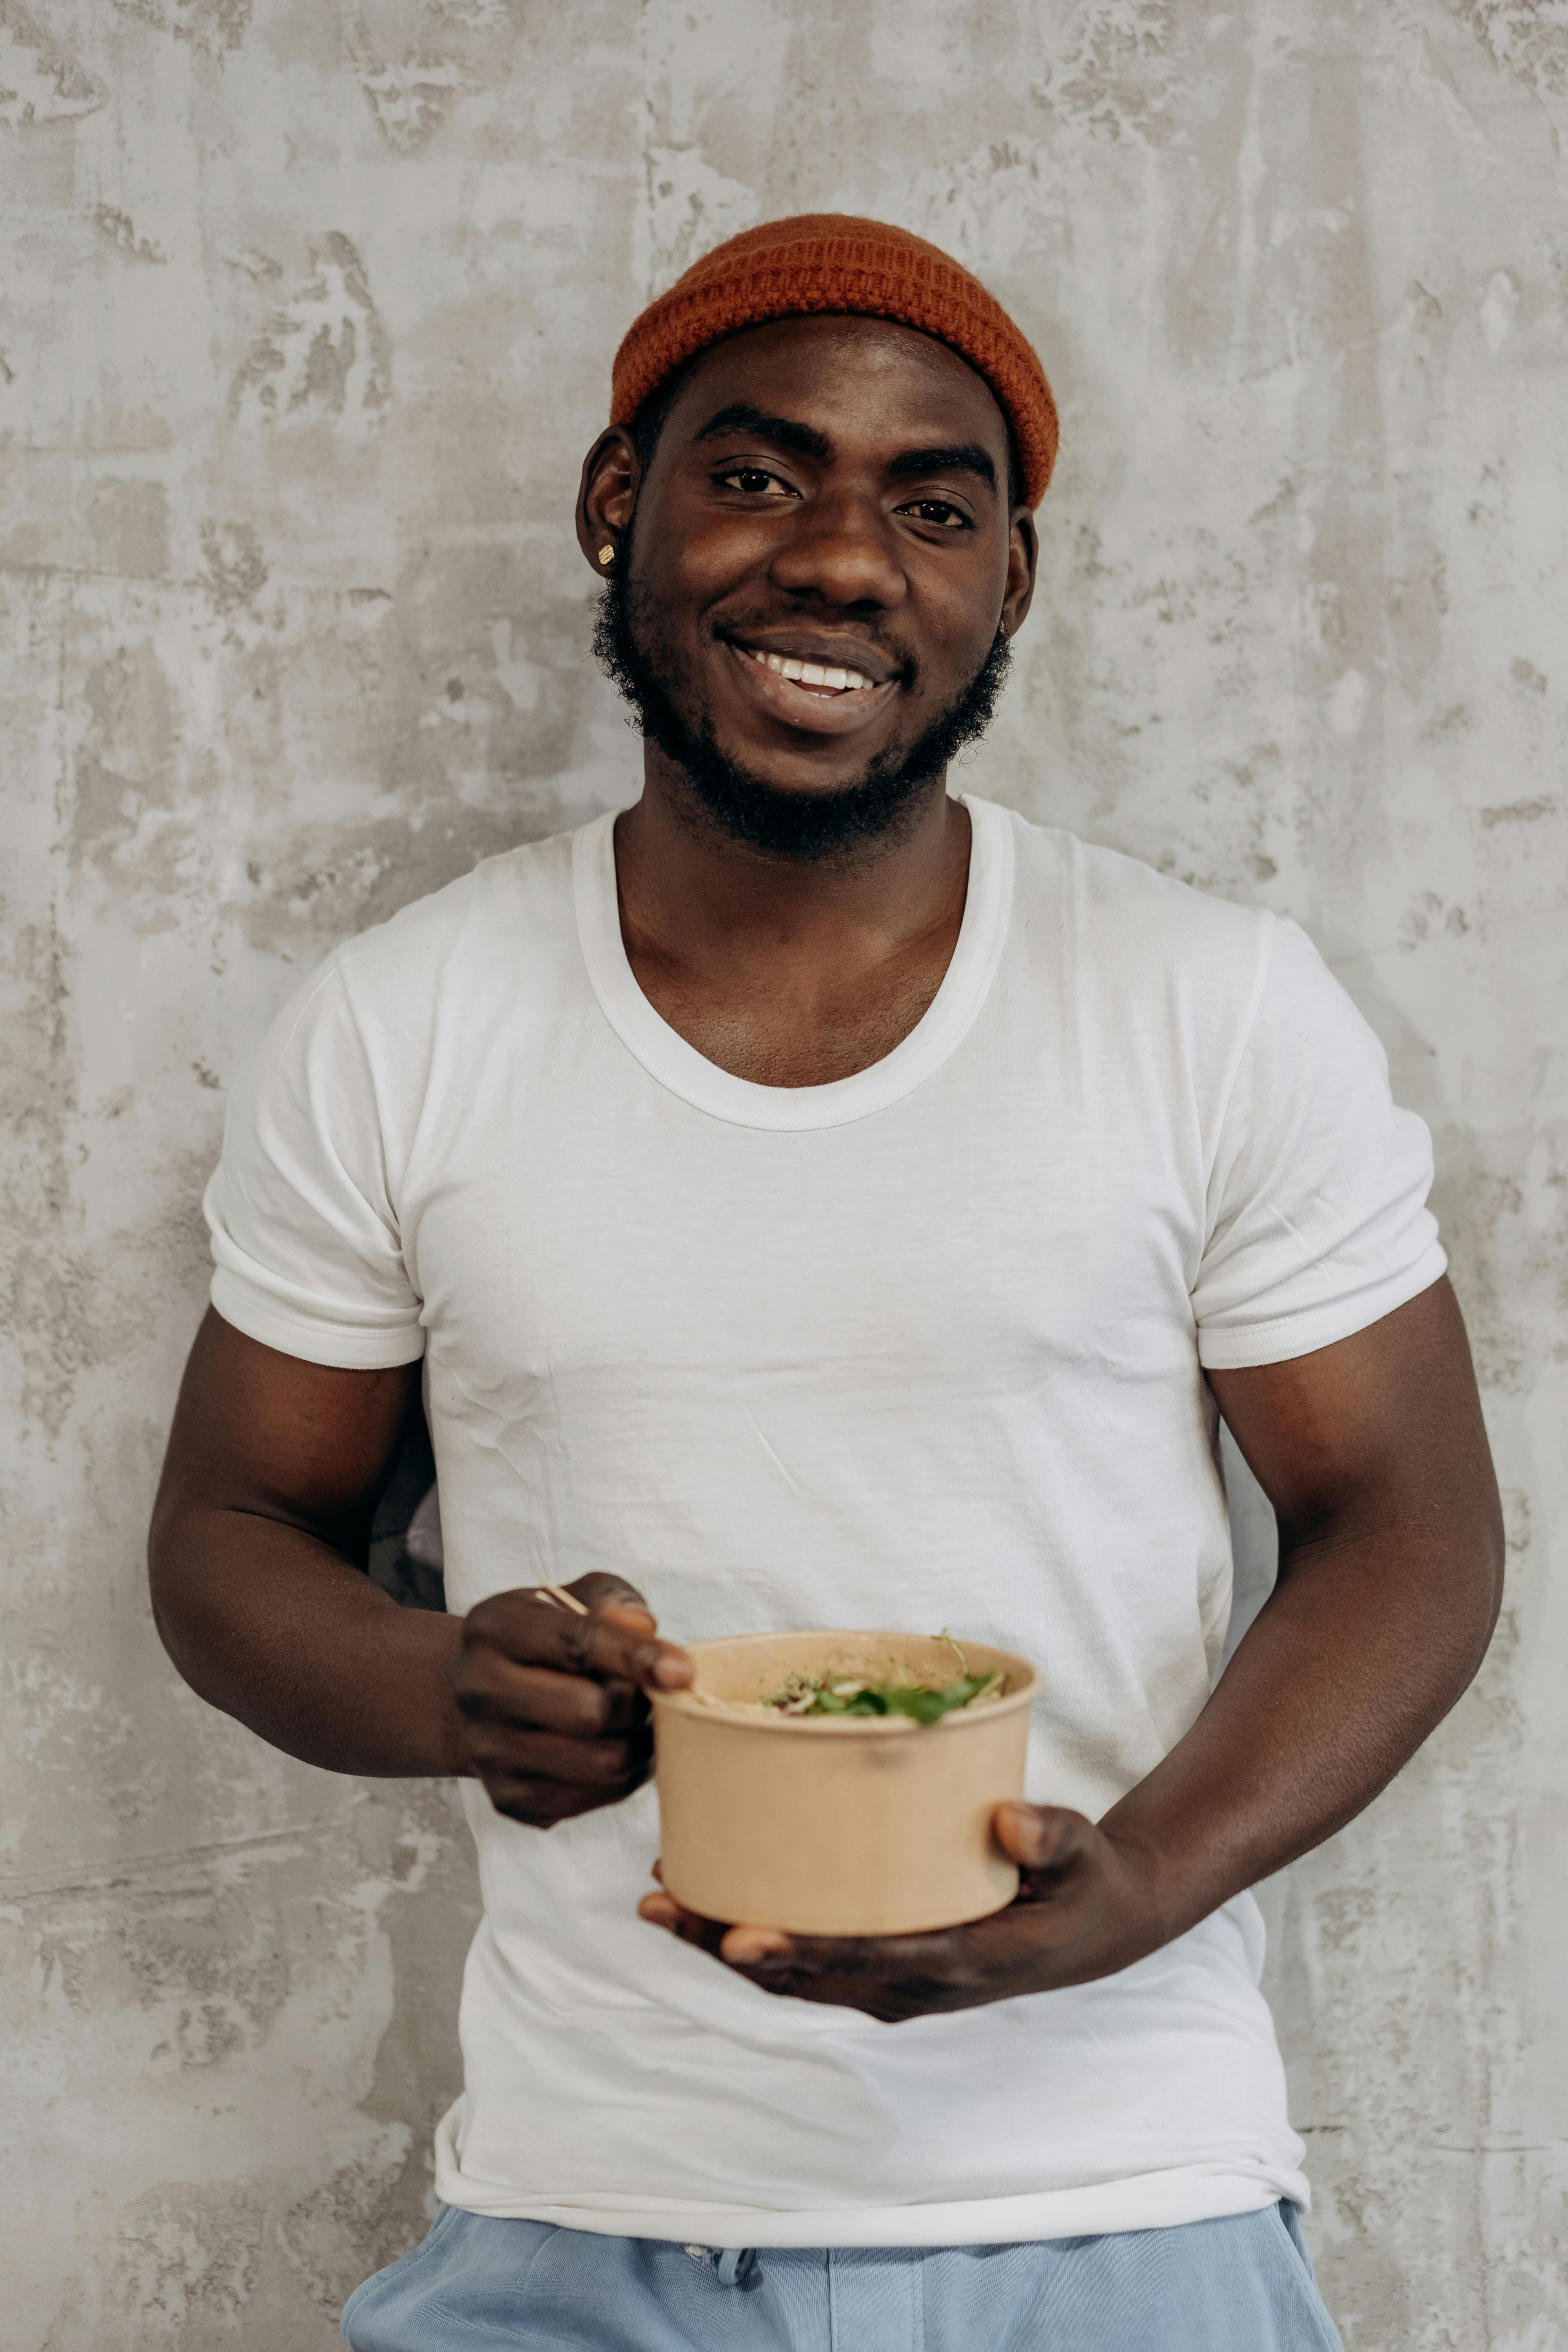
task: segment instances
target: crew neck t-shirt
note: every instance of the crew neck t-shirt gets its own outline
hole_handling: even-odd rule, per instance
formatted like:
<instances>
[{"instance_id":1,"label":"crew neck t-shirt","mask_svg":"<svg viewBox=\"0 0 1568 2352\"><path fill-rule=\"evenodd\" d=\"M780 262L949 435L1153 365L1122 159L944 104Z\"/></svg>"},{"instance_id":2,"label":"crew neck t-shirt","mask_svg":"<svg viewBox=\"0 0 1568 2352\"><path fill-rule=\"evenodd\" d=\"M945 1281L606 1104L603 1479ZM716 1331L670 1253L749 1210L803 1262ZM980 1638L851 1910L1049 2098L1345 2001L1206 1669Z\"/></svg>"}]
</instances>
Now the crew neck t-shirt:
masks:
<instances>
[{"instance_id":1,"label":"crew neck t-shirt","mask_svg":"<svg viewBox=\"0 0 1568 2352\"><path fill-rule=\"evenodd\" d=\"M1228 1626L1232 1561L1208 1368L1254 1367L1321 1349L1391 1312L1441 1275L1426 1129L1392 1104L1382 1049L1302 933L1286 919L1205 897L1133 861L971 797L971 874L957 950L926 1015L884 1060L830 1085L773 1089L715 1067L660 1018L637 986L619 933L612 818L500 856L337 950L287 1006L236 1092L209 1199L219 1314L272 1349L335 1367L423 1366L454 1612L500 1590L606 1570L630 1577L675 1640L799 1627L950 1629L1038 1663L1027 1793L1099 1817L1181 1739L1209 1696ZM1244 1895L1152 1956L1094 1983L898 2024L766 1993L636 1916L658 1845L655 1790L542 1832L503 1818L465 1780L485 1901L461 1999L465 2088L438 2130L437 2193L464 2209L619 2234L740 2245L988 2243L1182 2223L1308 2197L1260 1976L1261 1917Z\"/></svg>"}]
</instances>

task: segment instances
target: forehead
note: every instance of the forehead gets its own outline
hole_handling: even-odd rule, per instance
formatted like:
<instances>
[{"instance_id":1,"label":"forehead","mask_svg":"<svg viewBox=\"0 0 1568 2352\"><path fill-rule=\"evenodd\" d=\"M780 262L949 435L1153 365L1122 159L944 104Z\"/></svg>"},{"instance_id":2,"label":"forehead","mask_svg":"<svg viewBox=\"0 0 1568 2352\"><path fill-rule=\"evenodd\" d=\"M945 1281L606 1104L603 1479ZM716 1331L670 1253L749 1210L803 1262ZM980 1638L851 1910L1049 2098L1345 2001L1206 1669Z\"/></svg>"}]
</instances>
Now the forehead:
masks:
<instances>
[{"instance_id":1,"label":"forehead","mask_svg":"<svg viewBox=\"0 0 1568 2352\"><path fill-rule=\"evenodd\" d=\"M1001 478L1007 457L1007 427L999 405L984 379L951 348L915 330L889 321L857 317L816 315L773 320L741 331L705 351L696 361L668 415L666 437L679 447L721 408L742 402L768 415L785 415L819 430L839 449L858 442L894 448L978 441L994 453Z\"/></svg>"}]
</instances>

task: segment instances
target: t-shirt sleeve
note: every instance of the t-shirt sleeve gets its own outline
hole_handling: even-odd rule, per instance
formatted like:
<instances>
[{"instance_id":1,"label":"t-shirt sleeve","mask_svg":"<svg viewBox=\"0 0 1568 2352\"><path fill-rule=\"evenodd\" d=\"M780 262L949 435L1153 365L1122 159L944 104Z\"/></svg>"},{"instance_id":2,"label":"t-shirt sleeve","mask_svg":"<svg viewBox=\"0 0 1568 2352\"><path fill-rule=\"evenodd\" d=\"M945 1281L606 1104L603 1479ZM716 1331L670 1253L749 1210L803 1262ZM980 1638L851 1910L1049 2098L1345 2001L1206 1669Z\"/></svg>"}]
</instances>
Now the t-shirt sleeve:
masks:
<instances>
[{"instance_id":1,"label":"t-shirt sleeve","mask_svg":"<svg viewBox=\"0 0 1568 2352\"><path fill-rule=\"evenodd\" d=\"M409 1278L387 1176L387 1140L372 1072L336 954L285 1008L230 1098L222 1156L204 1200L216 1265L211 1302L226 1322L271 1348L308 1361L348 1369L384 1369L414 1361L425 1351L419 1299Z\"/></svg>"},{"instance_id":2,"label":"t-shirt sleeve","mask_svg":"<svg viewBox=\"0 0 1568 2352\"><path fill-rule=\"evenodd\" d=\"M1432 1145L1424 1121L1393 1103L1384 1053L1372 1030L1296 924L1276 919L1253 1020L1222 1112L1207 1199L1207 1237L1193 1296L1201 1362L1213 1369L1244 1368L1287 1360L1349 1337L1409 1300L1443 1276L1447 1263L1426 1201L1433 1176Z\"/></svg>"}]
</instances>

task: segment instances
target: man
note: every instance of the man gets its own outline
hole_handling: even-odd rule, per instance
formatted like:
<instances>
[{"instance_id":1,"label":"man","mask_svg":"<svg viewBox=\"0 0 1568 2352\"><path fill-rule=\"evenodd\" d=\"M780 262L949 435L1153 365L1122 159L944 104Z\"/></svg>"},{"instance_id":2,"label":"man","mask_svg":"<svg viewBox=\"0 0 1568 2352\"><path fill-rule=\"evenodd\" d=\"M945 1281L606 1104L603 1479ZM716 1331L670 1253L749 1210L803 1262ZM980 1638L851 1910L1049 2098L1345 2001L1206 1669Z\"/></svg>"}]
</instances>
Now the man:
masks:
<instances>
[{"instance_id":1,"label":"man","mask_svg":"<svg viewBox=\"0 0 1568 2352\"><path fill-rule=\"evenodd\" d=\"M599 642L645 732L645 792L629 812L503 856L341 950L288 1006L237 1094L208 1204L218 1270L179 1407L152 1545L159 1625L195 1687L288 1751L346 1772L462 1775L486 1903L463 1993L466 2091L440 2128L432 2234L350 2299L344 2333L362 2352L703 2347L1247 2352L1335 2344L1295 2226L1306 2192L1266 2007L1253 1884L1349 1821L1405 1762L1474 1675L1499 1604L1498 1507L1467 1349L1430 1215L1426 1131L1391 1104L1378 1046L1299 930L945 789L947 761L982 730L1030 602L1056 412L1034 352L984 289L934 248L877 223L817 216L753 230L709 256L634 325L616 361L614 421L585 460L578 536L607 589ZM1044 1676L1027 1804L1000 1809L994 1833L1024 1871L1016 1905L951 1933L837 1943L690 1916L658 1888L647 1696L691 1675L654 1616L687 1638L795 1625L944 1627L1030 1654ZM397 1610L359 1569L420 1361L442 1499L449 1617ZM1281 1525L1279 1586L1215 1687L1231 1590L1217 1415L1258 1474Z\"/></svg>"}]
</instances>

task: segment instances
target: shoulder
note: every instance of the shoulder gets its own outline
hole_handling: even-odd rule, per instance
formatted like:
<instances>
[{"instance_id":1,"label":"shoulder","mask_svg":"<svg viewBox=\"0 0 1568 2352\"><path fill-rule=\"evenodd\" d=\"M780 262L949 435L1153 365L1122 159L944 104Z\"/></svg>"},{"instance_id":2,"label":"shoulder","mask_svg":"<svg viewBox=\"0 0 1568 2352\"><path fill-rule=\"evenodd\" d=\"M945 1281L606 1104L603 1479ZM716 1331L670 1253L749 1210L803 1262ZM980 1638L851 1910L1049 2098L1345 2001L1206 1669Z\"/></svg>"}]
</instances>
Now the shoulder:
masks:
<instances>
[{"instance_id":1,"label":"shoulder","mask_svg":"<svg viewBox=\"0 0 1568 2352\"><path fill-rule=\"evenodd\" d=\"M545 1014L573 984L579 969L574 885L575 834L563 834L489 857L465 875L338 947L295 1004L317 1023L338 1017L351 1024L373 1058L384 1039L401 1052L440 1035L450 1051L468 1028L477 1035L495 1018Z\"/></svg>"},{"instance_id":2,"label":"shoulder","mask_svg":"<svg viewBox=\"0 0 1568 2352\"><path fill-rule=\"evenodd\" d=\"M441 889L412 902L385 921L340 944L282 1005L259 1051L258 1069L317 1061L334 1069L368 1065L374 1071L424 1069L438 1045L445 1053L508 1015L546 1011L571 980L576 963L573 833L495 855Z\"/></svg>"},{"instance_id":3,"label":"shoulder","mask_svg":"<svg viewBox=\"0 0 1568 2352\"><path fill-rule=\"evenodd\" d=\"M574 835L570 832L493 856L442 888L403 908L388 920L342 944L331 960L356 999L395 996L425 985L455 962L479 968L500 964L512 971L554 956L575 931L573 884Z\"/></svg>"},{"instance_id":4,"label":"shoulder","mask_svg":"<svg viewBox=\"0 0 1568 2352\"><path fill-rule=\"evenodd\" d=\"M1287 927L1268 909L1239 904L1203 891L1139 859L985 803L1007 827L1013 852L1015 921L1068 956L1079 975L1140 991L1171 986L1184 992L1251 996L1259 989L1279 931Z\"/></svg>"}]
</instances>

